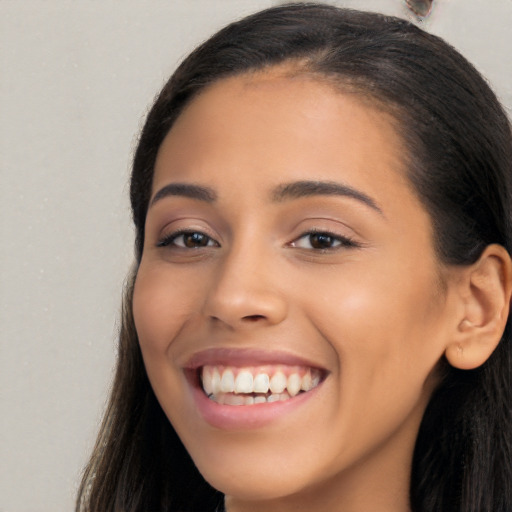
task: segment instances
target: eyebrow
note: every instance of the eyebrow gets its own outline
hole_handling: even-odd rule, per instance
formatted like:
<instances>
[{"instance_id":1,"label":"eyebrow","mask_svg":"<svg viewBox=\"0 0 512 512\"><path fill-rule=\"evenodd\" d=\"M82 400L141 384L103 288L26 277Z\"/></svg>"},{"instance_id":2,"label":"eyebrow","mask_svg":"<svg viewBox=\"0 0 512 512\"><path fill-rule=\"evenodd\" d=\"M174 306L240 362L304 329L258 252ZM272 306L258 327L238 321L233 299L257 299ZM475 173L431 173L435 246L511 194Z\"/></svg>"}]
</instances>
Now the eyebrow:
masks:
<instances>
[{"instance_id":1,"label":"eyebrow","mask_svg":"<svg viewBox=\"0 0 512 512\"><path fill-rule=\"evenodd\" d=\"M361 202L384 216L384 213L374 200L366 194L352 187L341 183L330 181L313 181L303 180L280 185L274 189L271 195L273 201L278 202L295 199L320 195L329 196L340 196L352 198ZM182 183L172 183L163 187L155 194L150 203L150 207L160 200L170 196L179 196L195 199L209 203L214 203L217 199L217 195L215 191L209 187L194 184Z\"/></svg>"},{"instance_id":2,"label":"eyebrow","mask_svg":"<svg viewBox=\"0 0 512 512\"><path fill-rule=\"evenodd\" d=\"M330 181L309 181L305 180L284 184L279 186L273 191L272 196L273 200L277 202L286 200L319 195L330 196L344 196L361 202L384 216L382 209L377 205L376 201L366 194L352 187L341 183Z\"/></svg>"},{"instance_id":3,"label":"eyebrow","mask_svg":"<svg viewBox=\"0 0 512 512\"><path fill-rule=\"evenodd\" d=\"M214 190L208 187L193 184L181 183L172 183L163 187L155 194L150 203L150 207L160 200L170 196L179 196L191 198L210 203L214 202L217 198L217 195Z\"/></svg>"}]
</instances>

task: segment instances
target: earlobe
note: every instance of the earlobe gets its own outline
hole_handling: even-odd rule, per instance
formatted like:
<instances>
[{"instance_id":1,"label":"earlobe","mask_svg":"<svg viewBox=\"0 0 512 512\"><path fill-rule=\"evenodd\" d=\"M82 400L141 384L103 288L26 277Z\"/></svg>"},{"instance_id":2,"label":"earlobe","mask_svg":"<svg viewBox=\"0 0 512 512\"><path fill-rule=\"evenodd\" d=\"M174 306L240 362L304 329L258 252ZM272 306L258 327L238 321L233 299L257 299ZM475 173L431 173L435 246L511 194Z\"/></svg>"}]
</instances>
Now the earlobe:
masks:
<instances>
[{"instance_id":1,"label":"earlobe","mask_svg":"<svg viewBox=\"0 0 512 512\"><path fill-rule=\"evenodd\" d=\"M453 366L460 369L473 369L483 364L490 356L500 342L508 318L512 291L512 264L510 256L502 246L493 243L485 249L478 261L464 270L462 279L460 283L460 296L463 303L463 316L458 324L453 338L446 348L445 355L449 363Z\"/></svg>"}]
</instances>

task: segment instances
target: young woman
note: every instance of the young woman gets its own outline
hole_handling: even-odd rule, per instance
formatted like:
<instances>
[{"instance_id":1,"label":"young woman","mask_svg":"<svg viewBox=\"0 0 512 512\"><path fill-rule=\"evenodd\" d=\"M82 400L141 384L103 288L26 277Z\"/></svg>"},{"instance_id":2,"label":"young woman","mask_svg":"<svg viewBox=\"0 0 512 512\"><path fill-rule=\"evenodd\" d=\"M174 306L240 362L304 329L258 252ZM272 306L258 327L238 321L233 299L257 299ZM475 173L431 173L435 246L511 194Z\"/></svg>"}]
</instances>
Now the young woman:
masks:
<instances>
[{"instance_id":1,"label":"young woman","mask_svg":"<svg viewBox=\"0 0 512 512\"><path fill-rule=\"evenodd\" d=\"M512 129L495 96L473 67L446 43L402 20L322 5L299 4L269 9L226 27L191 54L165 85L148 116L135 155L131 185L137 263L126 293L117 372L108 410L79 494L77 511L256 511L503 512L512 510L511 349L508 317L512 283L510 206L512 154Z\"/></svg>"}]
</instances>

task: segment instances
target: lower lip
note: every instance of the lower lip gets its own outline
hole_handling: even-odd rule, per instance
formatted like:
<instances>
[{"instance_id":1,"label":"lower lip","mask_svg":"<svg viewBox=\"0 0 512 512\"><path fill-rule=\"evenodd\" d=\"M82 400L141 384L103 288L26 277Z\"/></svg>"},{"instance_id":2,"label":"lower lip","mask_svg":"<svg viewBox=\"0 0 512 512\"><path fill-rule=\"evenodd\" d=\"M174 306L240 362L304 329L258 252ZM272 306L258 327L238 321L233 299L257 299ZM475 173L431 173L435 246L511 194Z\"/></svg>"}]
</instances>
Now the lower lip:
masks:
<instances>
[{"instance_id":1,"label":"lower lip","mask_svg":"<svg viewBox=\"0 0 512 512\"><path fill-rule=\"evenodd\" d=\"M201 387L197 385L192 385L192 391L194 400L201 415L207 423L216 428L224 430L247 430L260 428L273 423L277 421L284 416L291 413L304 405L315 396L322 384L321 382L318 386L308 392L302 393L284 401L269 402L260 404L246 405L225 405L219 404L207 397Z\"/></svg>"}]
</instances>

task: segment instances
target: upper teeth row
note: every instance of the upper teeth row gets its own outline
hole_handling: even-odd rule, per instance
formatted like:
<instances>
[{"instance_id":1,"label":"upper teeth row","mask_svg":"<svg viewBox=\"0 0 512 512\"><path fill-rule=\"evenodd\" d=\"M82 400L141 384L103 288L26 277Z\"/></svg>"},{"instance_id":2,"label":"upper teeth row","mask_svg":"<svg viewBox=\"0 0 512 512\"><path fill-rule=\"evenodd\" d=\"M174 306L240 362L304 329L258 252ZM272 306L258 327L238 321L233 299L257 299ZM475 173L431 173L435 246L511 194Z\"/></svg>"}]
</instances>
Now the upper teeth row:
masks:
<instances>
[{"instance_id":1,"label":"upper teeth row","mask_svg":"<svg viewBox=\"0 0 512 512\"><path fill-rule=\"evenodd\" d=\"M281 393L286 389L290 396L296 396L301 390L308 391L319 385L320 380L320 372L315 369L305 369L293 371L287 377L283 371L278 369L273 372L263 371L255 369L244 368L240 369L221 368L207 365L202 368L202 383L204 391L208 395L214 395L221 392L226 393L266 393L270 391L272 394Z\"/></svg>"}]
</instances>

